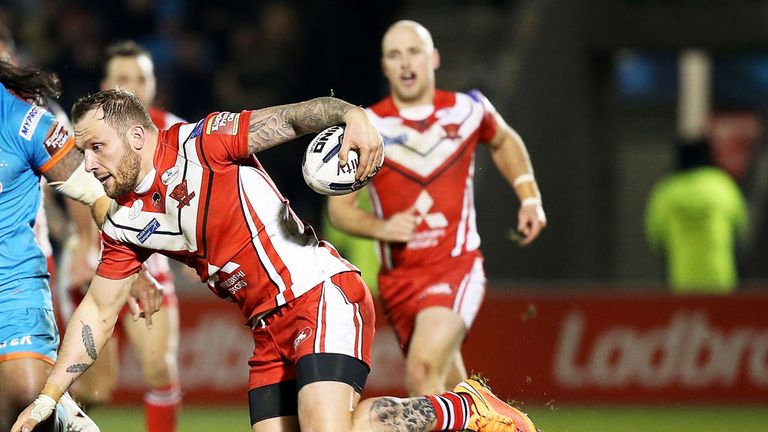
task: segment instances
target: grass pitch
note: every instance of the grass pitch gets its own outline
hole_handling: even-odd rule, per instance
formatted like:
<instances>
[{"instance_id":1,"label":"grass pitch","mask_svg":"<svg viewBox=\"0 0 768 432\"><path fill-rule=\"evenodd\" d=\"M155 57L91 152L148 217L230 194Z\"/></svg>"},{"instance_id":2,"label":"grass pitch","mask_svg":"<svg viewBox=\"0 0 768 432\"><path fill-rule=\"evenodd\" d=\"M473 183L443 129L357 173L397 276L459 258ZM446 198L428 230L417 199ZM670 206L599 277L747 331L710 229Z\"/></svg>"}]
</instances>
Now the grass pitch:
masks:
<instances>
[{"instance_id":1,"label":"grass pitch","mask_svg":"<svg viewBox=\"0 0 768 432\"><path fill-rule=\"evenodd\" d=\"M750 432L768 432L768 406L683 406L663 407L631 406L625 407L581 406L551 408L528 408L529 415L543 432L720 432L727 431ZM213 407L185 406L180 417L179 432L250 431L247 407ZM92 417L104 432L144 432L143 410L139 407L102 407L92 411Z\"/></svg>"}]
</instances>

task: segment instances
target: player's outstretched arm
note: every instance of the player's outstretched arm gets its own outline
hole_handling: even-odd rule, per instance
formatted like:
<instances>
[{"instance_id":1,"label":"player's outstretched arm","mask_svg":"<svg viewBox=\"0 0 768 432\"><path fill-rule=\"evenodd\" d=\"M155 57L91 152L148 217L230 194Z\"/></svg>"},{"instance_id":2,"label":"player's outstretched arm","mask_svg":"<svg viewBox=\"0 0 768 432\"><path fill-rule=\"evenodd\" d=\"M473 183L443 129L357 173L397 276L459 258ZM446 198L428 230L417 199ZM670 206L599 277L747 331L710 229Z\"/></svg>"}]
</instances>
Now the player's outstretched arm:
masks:
<instances>
[{"instance_id":1,"label":"player's outstretched arm","mask_svg":"<svg viewBox=\"0 0 768 432\"><path fill-rule=\"evenodd\" d=\"M547 222L542 203L541 196L534 174L527 149L522 139L501 117L498 113L494 113L499 127L493 138L489 143L493 160L496 166L515 191L521 204L518 214L518 220L517 231L523 235L520 245L526 245L532 243L546 226Z\"/></svg>"},{"instance_id":2,"label":"player's outstretched arm","mask_svg":"<svg viewBox=\"0 0 768 432\"><path fill-rule=\"evenodd\" d=\"M85 297L73 314L60 349L58 358L39 397L20 414L11 431L16 432L30 431L52 413L59 399L70 386L95 360L113 331L120 309L129 297L131 284L138 277L134 275L120 280L112 280L95 276Z\"/></svg>"},{"instance_id":3,"label":"player's outstretched arm","mask_svg":"<svg viewBox=\"0 0 768 432\"><path fill-rule=\"evenodd\" d=\"M364 237L386 242L407 242L411 240L417 224L417 215L414 207L392 215L389 219L382 219L358 207L357 203L359 191L345 195L329 197L327 207L329 221L335 228L353 235Z\"/></svg>"},{"instance_id":4,"label":"player's outstretched arm","mask_svg":"<svg viewBox=\"0 0 768 432\"><path fill-rule=\"evenodd\" d=\"M383 143L380 135L371 123L363 109L332 97L322 97L299 103L272 107L252 111L249 126L249 154L253 154L275 146L307 133L317 133L330 126L341 124L346 124L344 140L339 155L342 164L346 163L348 151L353 150L358 152L360 161L356 174L358 181L373 175L380 164L383 154Z\"/></svg>"}]
</instances>

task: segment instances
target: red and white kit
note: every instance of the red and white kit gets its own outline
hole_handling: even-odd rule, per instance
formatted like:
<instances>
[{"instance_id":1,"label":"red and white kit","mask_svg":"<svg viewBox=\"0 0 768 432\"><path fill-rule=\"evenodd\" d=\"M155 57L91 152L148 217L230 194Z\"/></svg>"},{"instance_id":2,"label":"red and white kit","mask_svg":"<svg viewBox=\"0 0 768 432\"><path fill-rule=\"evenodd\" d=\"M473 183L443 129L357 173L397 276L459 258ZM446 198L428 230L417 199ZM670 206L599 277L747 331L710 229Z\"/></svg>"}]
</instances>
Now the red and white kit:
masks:
<instances>
[{"instance_id":1,"label":"red and white kit","mask_svg":"<svg viewBox=\"0 0 768 432\"><path fill-rule=\"evenodd\" d=\"M178 299L175 292L174 277L167 257L159 254L154 254L144 262L149 272L163 288L163 306L178 306ZM74 286L70 284L67 275L67 271L63 271L61 279L62 286L57 288L54 297L57 306L55 310L67 321L79 303L83 300L87 286ZM149 109L151 119L158 129L165 130L178 123L184 123L185 121L172 113L154 107ZM69 253L65 249L61 264L63 269L68 269L71 261ZM121 319L131 313L127 305L120 312ZM67 301L60 302L58 296L63 297Z\"/></svg>"},{"instance_id":2,"label":"red and white kit","mask_svg":"<svg viewBox=\"0 0 768 432\"><path fill-rule=\"evenodd\" d=\"M412 240L407 243L379 243L382 267L379 277L379 287L384 305L402 346L406 350L413 331L415 315L421 310L431 306L444 306L452 309L462 317L469 329L484 297L485 282L479 236L476 228L473 183L475 160L474 152L478 143L491 141L499 127L494 117L495 109L481 93L474 91L467 94L436 90L433 105L415 107L399 110L390 96L368 109L369 116L384 138L386 159L383 167L369 187L375 215L385 218L414 206L418 217L418 223Z\"/></svg>"},{"instance_id":3,"label":"red and white kit","mask_svg":"<svg viewBox=\"0 0 768 432\"><path fill-rule=\"evenodd\" d=\"M255 157L248 157L248 134L250 111L239 113L224 112L211 114L196 124L175 125L159 134L153 169L132 192L113 202L103 229L104 251L96 273L105 278L121 279L137 272L142 262L154 251L190 265L217 296L236 302L249 325L256 327L270 318L269 313L281 305L294 310L298 303L310 318L279 327L281 334L274 339L297 341L296 348L306 340L314 353L327 352L346 354L368 363L374 320L370 296L357 294L362 283L356 274L346 285L334 275L358 270L342 258L330 244L318 240L313 230L296 216ZM251 377L251 388L284 381L292 366L283 364L284 370L273 368L271 378ZM283 363L281 355L258 346L250 363ZM302 301L299 297L310 292L315 293Z\"/></svg>"}]
</instances>

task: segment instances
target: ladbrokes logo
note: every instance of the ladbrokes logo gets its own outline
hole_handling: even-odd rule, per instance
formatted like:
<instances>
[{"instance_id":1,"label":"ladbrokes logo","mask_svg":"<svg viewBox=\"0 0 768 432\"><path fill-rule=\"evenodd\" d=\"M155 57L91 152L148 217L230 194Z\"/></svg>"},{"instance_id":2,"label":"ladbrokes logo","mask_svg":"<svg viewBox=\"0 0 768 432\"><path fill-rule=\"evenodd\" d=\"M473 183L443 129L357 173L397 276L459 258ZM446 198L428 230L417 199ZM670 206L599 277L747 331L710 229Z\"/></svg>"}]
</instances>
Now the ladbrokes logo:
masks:
<instances>
[{"instance_id":1,"label":"ladbrokes logo","mask_svg":"<svg viewBox=\"0 0 768 432\"><path fill-rule=\"evenodd\" d=\"M706 312L680 312L673 314L668 325L650 329L643 332L628 325L618 325L605 329L597 335L591 344L584 342L585 316L579 311L573 311L564 318L558 338L555 362L555 377L564 386L574 388L590 387L613 388L635 385L646 388L656 388L672 385L677 385L688 388L699 388L716 385L725 387L734 384L742 374L755 385L768 388L768 328L737 327L724 331L708 323Z\"/></svg>"}]
</instances>

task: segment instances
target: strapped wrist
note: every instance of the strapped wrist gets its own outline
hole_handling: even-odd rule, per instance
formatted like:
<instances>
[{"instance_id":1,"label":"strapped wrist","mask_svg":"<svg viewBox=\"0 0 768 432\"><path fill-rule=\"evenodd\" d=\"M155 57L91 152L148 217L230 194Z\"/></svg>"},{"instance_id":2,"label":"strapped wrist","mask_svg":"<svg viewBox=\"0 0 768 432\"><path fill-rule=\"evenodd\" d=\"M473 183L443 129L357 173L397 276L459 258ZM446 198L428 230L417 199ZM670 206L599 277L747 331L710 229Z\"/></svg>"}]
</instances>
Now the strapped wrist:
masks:
<instances>
[{"instance_id":1,"label":"strapped wrist","mask_svg":"<svg viewBox=\"0 0 768 432\"><path fill-rule=\"evenodd\" d=\"M523 207L528 206L541 205L542 201L540 197L529 197L521 200L521 202L520 206Z\"/></svg>"},{"instance_id":2,"label":"strapped wrist","mask_svg":"<svg viewBox=\"0 0 768 432\"><path fill-rule=\"evenodd\" d=\"M534 183L537 181L532 173L525 173L520 175L513 180L513 187L516 187L522 184L527 183Z\"/></svg>"},{"instance_id":3,"label":"strapped wrist","mask_svg":"<svg viewBox=\"0 0 768 432\"><path fill-rule=\"evenodd\" d=\"M52 383L46 382L41 392L41 395L46 396L52 399L56 402L60 399L64 392L58 385Z\"/></svg>"}]
</instances>

